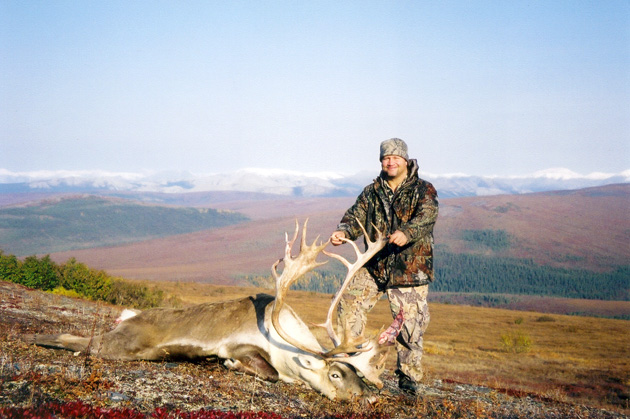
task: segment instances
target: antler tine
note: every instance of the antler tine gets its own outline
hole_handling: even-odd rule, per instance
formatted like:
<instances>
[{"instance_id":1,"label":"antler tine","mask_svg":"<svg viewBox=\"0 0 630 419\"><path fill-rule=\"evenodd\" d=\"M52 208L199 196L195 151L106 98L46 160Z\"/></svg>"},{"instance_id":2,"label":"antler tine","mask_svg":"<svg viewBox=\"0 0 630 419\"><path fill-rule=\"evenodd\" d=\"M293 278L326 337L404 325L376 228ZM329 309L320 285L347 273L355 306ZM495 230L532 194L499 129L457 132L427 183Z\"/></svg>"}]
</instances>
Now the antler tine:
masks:
<instances>
[{"instance_id":1,"label":"antler tine","mask_svg":"<svg viewBox=\"0 0 630 419\"><path fill-rule=\"evenodd\" d=\"M295 231L292 239L289 241L288 237L288 233L285 232L285 259L290 259L291 257L291 252L293 245L295 242L297 238L299 231L299 224L297 218L295 221Z\"/></svg>"},{"instance_id":2,"label":"antler tine","mask_svg":"<svg viewBox=\"0 0 630 419\"><path fill-rule=\"evenodd\" d=\"M340 341L335 332L332 323L332 319L343 294L348 286L351 279L361 267L385 246L386 240L382 232L372 223L377 233L376 239L372 241L366 231L362 223L358 219L357 221L364 234L365 239L368 245L366 251L362 253L354 242L345 238L341 240L351 244L356 253L357 259L354 263L350 263L347 259L337 254L324 251L323 253L340 261L347 267L348 271L344 280L341 286L335 295L332 301L327 314L326 323L319 325L326 328L327 332L335 347L334 349L326 353L327 356L331 356L341 353L347 353L365 351L370 350L369 346L363 347L367 340L363 338L356 339L351 339L347 333L344 334L344 342Z\"/></svg>"},{"instance_id":3,"label":"antler tine","mask_svg":"<svg viewBox=\"0 0 630 419\"><path fill-rule=\"evenodd\" d=\"M278 282L277 266L283 261L291 258L291 253L292 247L297 237L299 229L299 224L296 218L296 226L294 236L290 241L288 238L288 234L289 233L285 232L285 257L279 259L272 265L271 270L273 278Z\"/></svg>"},{"instance_id":4,"label":"antler tine","mask_svg":"<svg viewBox=\"0 0 630 419\"><path fill-rule=\"evenodd\" d=\"M320 353L312 349L308 348L292 337L283 329L280 323L280 313L287 293L291 285L298 279L306 273L315 268L328 262L316 262L317 255L327 246L328 242L318 245L316 243L318 239L316 238L312 245L308 246L305 241L308 219L304 223L301 240L300 253L295 257L291 257L291 248L297 237L299 230L299 224L296 219L296 230L292 240L288 241L288 235L285 234L287 244L285 250L285 258L277 261L272 267L272 273L276 282L276 296L272 312L272 323L278 334L287 342L306 352L321 355ZM278 276L276 269L282 260L284 263L284 268L281 274Z\"/></svg>"}]
</instances>

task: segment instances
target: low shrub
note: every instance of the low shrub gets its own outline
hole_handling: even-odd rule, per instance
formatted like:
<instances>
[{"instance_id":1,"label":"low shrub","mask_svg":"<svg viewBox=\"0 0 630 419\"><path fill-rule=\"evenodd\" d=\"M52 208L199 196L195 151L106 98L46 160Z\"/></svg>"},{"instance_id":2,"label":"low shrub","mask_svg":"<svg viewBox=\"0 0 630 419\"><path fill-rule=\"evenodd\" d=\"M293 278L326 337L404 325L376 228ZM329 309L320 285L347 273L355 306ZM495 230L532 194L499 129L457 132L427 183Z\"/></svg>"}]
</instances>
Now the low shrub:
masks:
<instances>
[{"instance_id":1,"label":"low shrub","mask_svg":"<svg viewBox=\"0 0 630 419\"><path fill-rule=\"evenodd\" d=\"M79 297L142 309L160 306L164 301L164 295L163 291L140 284L132 283L120 278L111 277L105 271L93 269L82 263L77 262L75 258L70 258L64 265L58 265L47 255L41 258L30 256L21 261L13 255L5 255L0 249L0 279L20 284L32 288L72 297ZM171 298L169 304L175 306L179 303Z\"/></svg>"},{"instance_id":2,"label":"low shrub","mask_svg":"<svg viewBox=\"0 0 630 419\"><path fill-rule=\"evenodd\" d=\"M164 300L164 295L163 291L155 288L150 288L146 286L127 282L119 278L116 278L111 281L109 291L103 300L112 304L138 308L143 309L160 306Z\"/></svg>"},{"instance_id":3,"label":"low shrub","mask_svg":"<svg viewBox=\"0 0 630 419\"><path fill-rule=\"evenodd\" d=\"M35 256L28 256L19 266L19 270L15 276L16 282L31 288L39 289L49 291L57 287L60 281L60 276L56 264L51 260L49 254L39 259Z\"/></svg>"},{"instance_id":4,"label":"low shrub","mask_svg":"<svg viewBox=\"0 0 630 419\"><path fill-rule=\"evenodd\" d=\"M63 287L59 286L51 291L53 294L58 295L75 298L84 298L84 296L73 290L69 290Z\"/></svg>"},{"instance_id":5,"label":"low shrub","mask_svg":"<svg viewBox=\"0 0 630 419\"><path fill-rule=\"evenodd\" d=\"M77 262L75 258L70 258L67 262L60 267L61 277L60 284L66 289L75 291L81 295L93 300L106 300L107 296L110 292L112 279L104 271L92 269L82 263Z\"/></svg>"},{"instance_id":6,"label":"low shrub","mask_svg":"<svg viewBox=\"0 0 630 419\"><path fill-rule=\"evenodd\" d=\"M521 331L514 332L502 333L500 338L502 350L506 352L517 353L522 353L531 351L532 342L531 338L525 333Z\"/></svg>"}]
</instances>

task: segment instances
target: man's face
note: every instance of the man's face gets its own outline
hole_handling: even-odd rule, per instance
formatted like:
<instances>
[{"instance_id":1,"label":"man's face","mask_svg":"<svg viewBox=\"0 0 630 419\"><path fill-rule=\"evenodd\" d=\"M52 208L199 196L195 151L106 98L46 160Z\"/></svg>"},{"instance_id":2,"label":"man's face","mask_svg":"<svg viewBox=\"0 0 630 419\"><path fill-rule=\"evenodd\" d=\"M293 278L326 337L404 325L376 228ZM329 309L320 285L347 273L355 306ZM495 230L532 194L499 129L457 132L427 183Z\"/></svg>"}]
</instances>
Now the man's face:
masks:
<instances>
[{"instance_id":1,"label":"man's face","mask_svg":"<svg viewBox=\"0 0 630 419\"><path fill-rule=\"evenodd\" d=\"M382 165L382 170L386 172L389 177L394 178L402 174L406 174L407 168L407 161L403 158L399 156L391 155L385 155L381 161Z\"/></svg>"}]
</instances>

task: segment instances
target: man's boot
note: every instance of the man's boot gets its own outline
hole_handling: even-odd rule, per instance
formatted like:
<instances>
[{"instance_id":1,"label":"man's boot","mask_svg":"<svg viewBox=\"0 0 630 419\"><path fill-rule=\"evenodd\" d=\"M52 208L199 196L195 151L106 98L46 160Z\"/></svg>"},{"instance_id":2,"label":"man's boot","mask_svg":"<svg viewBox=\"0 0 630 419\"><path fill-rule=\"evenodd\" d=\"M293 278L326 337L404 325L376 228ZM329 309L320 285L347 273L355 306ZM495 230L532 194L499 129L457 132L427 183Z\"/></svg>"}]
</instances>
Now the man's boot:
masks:
<instances>
[{"instance_id":1,"label":"man's boot","mask_svg":"<svg viewBox=\"0 0 630 419\"><path fill-rule=\"evenodd\" d=\"M403 374L399 374L399 388L405 393L411 395L416 395L418 390L418 388L417 383L416 383L409 377Z\"/></svg>"}]
</instances>

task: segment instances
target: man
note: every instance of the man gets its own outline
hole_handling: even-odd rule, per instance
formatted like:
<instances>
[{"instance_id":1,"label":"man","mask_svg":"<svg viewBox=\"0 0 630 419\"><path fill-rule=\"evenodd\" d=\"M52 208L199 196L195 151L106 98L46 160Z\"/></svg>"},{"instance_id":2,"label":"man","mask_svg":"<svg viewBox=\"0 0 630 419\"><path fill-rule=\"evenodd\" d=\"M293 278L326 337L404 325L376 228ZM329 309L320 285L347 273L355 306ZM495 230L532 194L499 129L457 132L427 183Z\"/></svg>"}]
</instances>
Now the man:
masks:
<instances>
[{"instance_id":1,"label":"man","mask_svg":"<svg viewBox=\"0 0 630 419\"><path fill-rule=\"evenodd\" d=\"M429 313L427 303L428 284L433 281L433 230L438 214L437 192L431 184L419 178L417 160L408 158L407 144L401 139L393 138L380 143L381 174L372 184L366 186L352 207L348 209L331 238L331 243L336 246L345 242L341 239L357 240L363 233L358 222L362 222L371 241L376 238L375 227L387 234L388 244L368 262L353 278L340 303L339 310L346 327L356 336L362 334L367 318L367 312L371 310L383 293L387 293L392 316L402 320L402 329L397 337L390 336L390 340L395 342L398 357L396 372L401 390L414 394L423 375L421 360L423 352L423 335L429 323Z\"/></svg>"}]
</instances>

